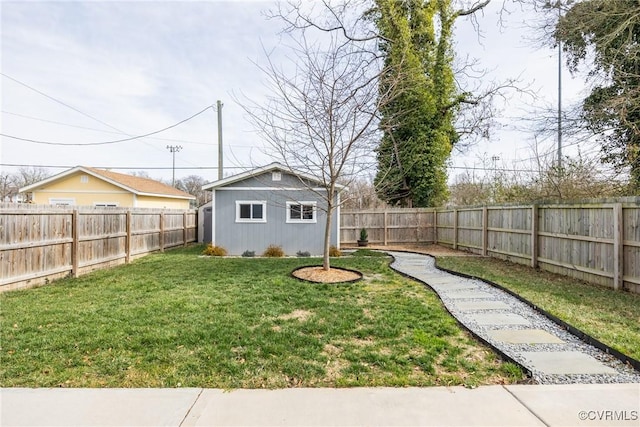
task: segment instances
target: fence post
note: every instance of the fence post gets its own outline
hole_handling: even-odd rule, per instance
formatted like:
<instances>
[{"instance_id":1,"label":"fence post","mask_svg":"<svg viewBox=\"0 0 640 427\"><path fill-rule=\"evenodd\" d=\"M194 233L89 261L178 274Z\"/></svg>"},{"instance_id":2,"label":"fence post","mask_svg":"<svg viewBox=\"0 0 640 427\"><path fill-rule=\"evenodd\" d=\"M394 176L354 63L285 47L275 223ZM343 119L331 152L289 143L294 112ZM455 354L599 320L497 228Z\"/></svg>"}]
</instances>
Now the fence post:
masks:
<instances>
[{"instance_id":1,"label":"fence post","mask_svg":"<svg viewBox=\"0 0 640 427\"><path fill-rule=\"evenodd\" d=\"M78 209L74 209L72 213L72 247L71 251L72 265L72 277L79 277L79 261L78 257L79 247L79 213Z\"/></svg>"},{"instance_id":2,"label":"fence post","mask_svg":"<svg viewBox=\"0 0 640 427\"><path fill-rule=\"evenodd\" d=\"M488 252L488 208L485 204L483 207L482 230L482 254L483 256L487 256Z\"/></svg>"},{"instance_id":3,"label":"fence post","mask_svg":"<svg viewBox=\"0 0 640 427\"><path fill-rule=\"evenodd\" d=\"M128 264L130 263L131 255L131 250L132 228L132 216L131 211L129 208L126 213L126 229L125 252L125 263Z\"/></svg>"},{"instance_id":4,"label":"fence post","mask_svg":"<svg viewBox=\"0 0 640 427\"><path fill-rule=\"evenodd\" d=\"M618 290L623 289L624 263L624 240L623 209L621 203L616 203L613 205L614 247L613 253L614 261L614 269L613 286L614 290Z\"/></svg>"},{"instance_id":5,"label":"fence post","mask_svg":"<svg viewBox=\"0 0 640 427\"><path fill-rule=\"evenodd\" d=\"M384 245L386 246L388 243L388 229L387 231L388 223L387 225L388 217L388 213L386 209L384 211L384 231L383 229L384 235Z\"/></svg>"},{"instance_id":6,"label":"fence post","mask_svg":"<svg viewBox=\"0 0 640 427\"><path fill-rule=\"evenodd\" d=\"M160 252L164 252L164 212L162 212L161 211L159 220L160 232L159 238L160 246Z\"/></svg>"},{"instance_id":7,"label":"fence post","mask_svg":"<svg viewBox=\"0 0 640 427\"><path fill-rule=\"evenodd\" d=\"M458 210L454 208L453 212L454 216L453 223L454 232L453 233L453 249L457 251L458 233Z\"/></svg>"},{"instance_id":8,"label":"fence post","mask_svg":"<svg viewBox=\"0 0 640 427\"><path fill-rule=\"evenodd\" d=\"M437 217L437 209L434 209L433 212L434 218L433 216L433 220L434 234L433 232L434 240L434 244L437 245L438 243L438 236Z\"/></svg>"},{"instance_id":9,"label":"fence post","mask_svg":"<svg viewBox=\"0 0 640 427\"><path fill-rule=\"evenodd\" d=\"M187 245L187 211L183 212L183 246L186 247Z\"/></svg>"},{"instance_id":10,"label":"fence post","mask_svg":"<svg viewBox=\"0 0 640 427\"><path fill-rule=\"evenodd\" d=\"M532 207L531 230L531 268L538 268L538 255L539 251L538 242L539 216L538 205L533 203Z\"/></svg>"}]
</instances>

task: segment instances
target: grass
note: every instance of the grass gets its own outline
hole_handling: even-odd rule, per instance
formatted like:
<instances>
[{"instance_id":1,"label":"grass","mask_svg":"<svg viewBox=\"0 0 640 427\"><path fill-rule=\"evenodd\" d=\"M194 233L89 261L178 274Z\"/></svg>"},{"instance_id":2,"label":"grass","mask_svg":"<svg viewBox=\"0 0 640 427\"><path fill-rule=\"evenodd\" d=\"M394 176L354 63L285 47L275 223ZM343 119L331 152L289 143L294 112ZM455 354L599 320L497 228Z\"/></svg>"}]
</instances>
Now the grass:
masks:
<instances>
[{"instance_id":1,"label":"grass","mask_svg":"<svg viewBox=\"0 0 640 427\"><path fill-rule=\"evenodd\" d=\"M311 285L288 276L293 268L311 263L311 259L201 258L202 245L147 256L129 265L100 271L75 279L65 279L45 287L0 294L1 312L0 387L198 387L243 388L468 385L512 383L524 378L518 367L499 360L493 353L470 338L444 310L436 296L421 285L390 271L386 257L343 257L331 261L334 265L363 271L366 279L355 284Z\"/></svg>"},{"instance_id":2,"label":"grass","mask_svg":"<svg viewBox=\"0 0 640 427\"><path fill-rule=\"evenodd\" d=\"M356 249L352 254L353 257L384 257L382 258L389 256L384 252L375 250L367 249Z\"/></svg>"},{"instance_id":3,"label":"grass","mask_svg":"<svg viewBox=\"0 0 640 427\"><path fill-rule=\"evenodd\" d=\"M640 295L627 292L616 292L606 287L588 284L566 277L533 269L529 267L492 258L470 257L438 257L437 266L493 281L518 294L536 305L611 347L640 361Z\"/></svg>"}]
</instances>

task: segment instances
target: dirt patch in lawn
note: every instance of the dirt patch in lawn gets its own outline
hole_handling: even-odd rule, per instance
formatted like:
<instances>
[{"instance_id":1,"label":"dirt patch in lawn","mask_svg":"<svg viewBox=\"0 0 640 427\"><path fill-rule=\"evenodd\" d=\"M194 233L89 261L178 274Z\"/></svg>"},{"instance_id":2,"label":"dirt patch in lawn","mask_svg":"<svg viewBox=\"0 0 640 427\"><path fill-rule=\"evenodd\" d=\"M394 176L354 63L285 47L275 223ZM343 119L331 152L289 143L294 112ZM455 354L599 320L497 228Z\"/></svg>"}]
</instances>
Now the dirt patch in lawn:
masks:
<instances>
[{"instance_id":1,"label":"dirt patch in lawn","mask_svg":"<svg viewBox=\"0 0 640 427\"><path fill-rule=\"evenodd\" d=\"M322 266L313 266L309 267L305 267L294 270L291 274L296 278L311 282L320 283L331 283L352 282L362 278L362 274L354 271L333 267L328 270L324 270Z\"/></svg>"},{"instance_id":2,"label":"dirt patch in lawn","mask_svg":"<svg viewBox=\"0 0 640 427\"><path fill-rule=\"evenodd\" d=\"M313 315L313 312L305 310L295 310L293 312L279 316L278 315L278 319L287 320L295 319L302 322L306 321L307 319Z\"/></svg>"}]
</instances>

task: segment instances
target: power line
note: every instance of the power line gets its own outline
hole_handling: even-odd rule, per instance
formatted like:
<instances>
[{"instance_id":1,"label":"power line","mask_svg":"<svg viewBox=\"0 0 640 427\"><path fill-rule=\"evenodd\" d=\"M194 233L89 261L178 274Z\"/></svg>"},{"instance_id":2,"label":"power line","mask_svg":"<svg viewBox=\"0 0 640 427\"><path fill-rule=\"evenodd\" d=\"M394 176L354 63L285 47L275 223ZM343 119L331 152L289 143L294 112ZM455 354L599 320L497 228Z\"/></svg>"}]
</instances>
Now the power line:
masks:
<instances>
[{"instance_id":1,"label":"power line","mask_svg":"<svg viewBox=\"0 0 640 427\"><path fill-rule=\"evenodd\" d=\"M131 136L130 134L122 131L113 131L82 126L62 122L40 118L23 114L11 112L5 110L1 110L2 113L31 120L34 120L58 125L87 130L105 133L126 135ZM170 142L175 142L189 144L210 146L216 146L218 143L202 142L180 139L153 137L149 137L149 139ZM233 148L257 148L253 145L237 144L233 144Z\"/></svg>"},{"instance_id":2,"label":"power line","mask_svg":"<svg viewBox=\"0 0 640 427\"><path fill-rule=\"evenodd\" d=\"M117 140L100 142L84 143L65 143L46 141L36 140L8 135L1 132L0 135L9 138L28 142L41 144L61 146L89 146L113 144L135 140L157 134L176 127L198 116L214 106L207 106L202 110L189 117L178 122L172 125L156 131L145 134Z\"/></svg>"},{"instance_id":3,"label":"power line","mask_svg":"<svg viewBox=\"0 0 640 427\"><path fill-rule=\"evenodd\" d=\"M39 90L19 80L4 73L0 72L0 75L15 82L49 99L66 107L102 124L118 131L124 133L124 132L105 122L82 111L62 101Z\"/></svg>"},{"instance_id":4,"label":"power line","mask_svg":"<svg viewBox=\"0 0 640 427\"><path fill-rule=\"evenodd\" d=\"M16 83L45 97L85 116L121 133L122 134L131 136L132 135L88 114L66 103L31 86L19 80L4 73L0 72L0 75L15 82ZM52 145L74 146L93 145L103 145L101 144L76 144L54 143L49 143L44 141L30 140L30 141L25 138L22 138L23 141ZM142 143L149 146L154 149L159 150L156 146L143 140ZM199 113L184 121L190 120L200 114ZM3 135L7 137L12 138L10 135ZM178 123L172 127L177 126L182 123ZM131 139L143 138L141 137L136 137ZM188 161L186 162L193 165L193 163ZM206 111L207 107L200 113ZM165 130L171 129L171 127L164 129ZM148 135L152 135L156 133L151 133ZM203 145L209 145L208 143ZM160 133L161 131L155 132Z\"/></svg>"},{"instance_id":5,"label":"power line","mask_svg":"<svg viewBox=\"0 0 640 427\"><path fill-rule=\"evenodd\" d=\"M98 169L121 170L171 170L173 167L160 167L138 166L129 166L125 167L115 166L91 166ZM13 167L30 167L37 168L68 169L76 167L78 165L46 165L24 164L4 163L0 163L0 166ZM217 170L218 166L194 166L192 167L176 167L177 170ZM253 167L230 166L223 169L231 169L248 170Z\"/></svg>"},{"instance_id":6,"label":"power line","mask_svg":"<svg viewBox=\"0 0 640 427\"><path fill-rule=\"evenodd\" d=\"M132 135L121 130L116 127L82 111L52 96L47 94L42 91L35 88L19 80L4 73L0 72L0 74L6 78L11 80L49 99L83 115L83 116L87 117L121 133L122 134L131 136ZM147 145L156 150L160 150L155 146L145 141L142 141L143 144Z\"/></svg>"},{"instance_id":7,"label":"power line","mask_svg":"<svg viewBox=\"0 0 640 427\"><path fill-rule=\"evenodd\" d=\"M539 173L539 170L525 169L506 168L492 167L482 167L452 166L448 166L449 169L475 170L490 171L513 172Z\"/></svg>"},{"instance_id":8,"label":"power line","mask_svg":"<svg viewBox=\"0 0 640 427\"><path fill-rule=\"evenodd\" d=\"M82 126L51 120L40 118L8 111L2 109L2 113L27 119L34 120L57 125L93 131L112 134L119 134L132 136L124 132L118 131L113 131ZM188 144L194 144L201 145L214 146L214 143L209 143L192 141L180 139L180 140L168 138L153 137L149 139L171 142L178 142Z\"/></svg>"}]
</instances>

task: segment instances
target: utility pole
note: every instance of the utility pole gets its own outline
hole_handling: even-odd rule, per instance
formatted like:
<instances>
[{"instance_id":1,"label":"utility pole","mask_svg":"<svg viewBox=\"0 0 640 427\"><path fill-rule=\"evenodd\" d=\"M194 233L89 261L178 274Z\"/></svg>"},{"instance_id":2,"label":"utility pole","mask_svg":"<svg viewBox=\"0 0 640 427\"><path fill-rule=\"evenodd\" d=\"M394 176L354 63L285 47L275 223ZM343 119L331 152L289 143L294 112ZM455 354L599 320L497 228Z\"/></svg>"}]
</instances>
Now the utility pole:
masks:
<instances>
[{"instance_id":1,"label":"utility pole","mask_svg":"<svg viewBox=\"0 0 640 427\"><path fill-rule=\"evenodd\" d=\"M558 170L561 171L562 169L562 45L561 41L558 41L558 124L557 147L557 158ZM558 15L558 21L561 17L561 4L560 0L557 1Z\"/></svg>"},{"instance_id":2,"label":"utility pole","mask_svg":"<svg viewBox=\"0 0 640 427\"><path fill-rule=\"evenodd\" d=\"M175 186L175 156L176 152L178 152L184 147L180 146L176 145L176 146L167 145L166 147L172 154L173 159L172 168L172 186L176 187Z\"/></svg>"},{"instance_id":3,"label":"utility pole","mask_svg":"<svg viewBox=\"0 0 640 427\"><path fill-rule=\"evenodd\" d=\"M219 100L217 100L217 112L218 144L218 180L223 179L223 148L222 141L223 143L222 136L222 111L223 103Z\"/></svg>"}]
</instances>

